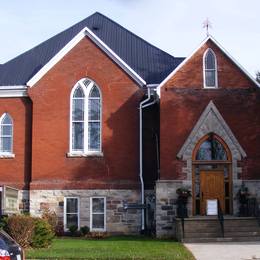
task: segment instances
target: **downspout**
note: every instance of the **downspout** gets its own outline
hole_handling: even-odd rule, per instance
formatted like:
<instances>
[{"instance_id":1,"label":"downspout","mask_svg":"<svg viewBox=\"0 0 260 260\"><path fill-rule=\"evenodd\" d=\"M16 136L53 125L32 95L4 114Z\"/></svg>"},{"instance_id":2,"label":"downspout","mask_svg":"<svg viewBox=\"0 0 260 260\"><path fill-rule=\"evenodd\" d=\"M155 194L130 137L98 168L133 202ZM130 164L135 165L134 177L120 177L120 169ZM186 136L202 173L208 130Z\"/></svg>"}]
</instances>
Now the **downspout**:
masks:
<instances>
[{"instance_id":1,"label":"downspout","mask_svg":"<svg viewBox=\"0 0 260 260\"><path fill-rule=\"evenodd\" d=\"M145 104L146 102L150 101L151 97L151 90L152 89L148 88L148 97L140 103L139 108L139 154L140 158L139 159L139 174L141 185L141 204L143 205L145 204L144 197L144 189L143 170L143 133L142 129L143 121L142 109L146 107L150 106L156 103L156 99L155 98L152 102ZM144 231L145 229L145 225L144 208L142 208L141 211L141 231Z\"/></svg>"}]
</instances>

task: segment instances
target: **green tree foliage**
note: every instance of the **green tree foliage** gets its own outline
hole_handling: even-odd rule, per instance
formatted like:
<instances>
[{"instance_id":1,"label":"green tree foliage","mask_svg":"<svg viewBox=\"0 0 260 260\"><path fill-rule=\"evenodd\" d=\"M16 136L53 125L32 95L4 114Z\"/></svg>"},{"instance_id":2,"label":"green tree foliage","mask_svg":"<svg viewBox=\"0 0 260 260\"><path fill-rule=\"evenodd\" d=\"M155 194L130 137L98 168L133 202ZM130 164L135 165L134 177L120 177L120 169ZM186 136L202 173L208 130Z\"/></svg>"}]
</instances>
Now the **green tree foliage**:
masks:
<instances>
[{"instance_id":1,"label":"green tree foliage","mask_svg":"<svg viewBox=\"0 0 260 260\"><path fill-rule=\"evenodd\" d=\"M257 71L256 74L256 80L259 84L260 82L260 71Z\"/></svg>"}]
</instances>

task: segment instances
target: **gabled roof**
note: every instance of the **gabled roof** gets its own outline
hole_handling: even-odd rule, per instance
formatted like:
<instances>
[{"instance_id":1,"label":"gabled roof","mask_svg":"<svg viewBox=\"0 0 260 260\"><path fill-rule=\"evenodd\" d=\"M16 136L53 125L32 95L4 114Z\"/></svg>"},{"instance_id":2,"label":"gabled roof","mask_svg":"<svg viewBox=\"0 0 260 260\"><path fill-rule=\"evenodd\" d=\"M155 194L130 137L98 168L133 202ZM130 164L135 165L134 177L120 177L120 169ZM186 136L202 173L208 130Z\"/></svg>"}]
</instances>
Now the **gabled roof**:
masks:
<instances>
[{"instance_id":1,"label":"gabled roof","mask_svg":"<svg viewBox=\"0 0 260 260\"><path fill-rule=\"evenodd\" d=\"M97 12L69 28L28 51L0 66L0 86L24 85L41 69L59 52L78 34L86 27L88 28L118 56L123 61L144 80L148 84L158 84L175 68L183 61L183 58L178 58L174 57L152 45L105 16Z\"/></svg>"},{"instance_id":2,"label":"gabled roof","mask_svg":"<svg viewBox=\"0 0 260 260\"><path fill-rule=\"evenodd\" d=\"M183 59L183 61L179 63L179 65L175 68L173 70L158 86L157 89L157 93L160 97L160 91L162 86L178 72L193 56L207 41L211 40L227 57L244 73L256 86L260 87L260 85L256 80L256 79L252 77L250 73L235 60L228 51L226 51L224 47L222 47L220 43L218 43L210 34L209 36L205 38L202 42L187 58Z\"/></svg>"}]
</instances>

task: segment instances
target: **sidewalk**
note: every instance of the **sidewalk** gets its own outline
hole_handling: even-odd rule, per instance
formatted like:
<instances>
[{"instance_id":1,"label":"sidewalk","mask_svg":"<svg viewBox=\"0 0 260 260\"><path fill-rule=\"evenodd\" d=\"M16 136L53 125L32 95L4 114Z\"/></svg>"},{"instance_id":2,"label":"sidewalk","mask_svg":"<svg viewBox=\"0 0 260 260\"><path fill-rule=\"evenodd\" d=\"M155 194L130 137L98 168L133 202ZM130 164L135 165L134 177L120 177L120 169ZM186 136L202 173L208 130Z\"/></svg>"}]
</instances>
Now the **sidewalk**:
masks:
<instances>
[{"instance_id":1,"label":"sidewalk","mask_svg":"<svg viewBox=\"0 0 260 260\"><path fill-rule=\"evenodd\" d=\"M220 242L218 243L190 243L184 244L193 254L197 260L260 260L260 242Z\"/></svg>"}]
</instances>

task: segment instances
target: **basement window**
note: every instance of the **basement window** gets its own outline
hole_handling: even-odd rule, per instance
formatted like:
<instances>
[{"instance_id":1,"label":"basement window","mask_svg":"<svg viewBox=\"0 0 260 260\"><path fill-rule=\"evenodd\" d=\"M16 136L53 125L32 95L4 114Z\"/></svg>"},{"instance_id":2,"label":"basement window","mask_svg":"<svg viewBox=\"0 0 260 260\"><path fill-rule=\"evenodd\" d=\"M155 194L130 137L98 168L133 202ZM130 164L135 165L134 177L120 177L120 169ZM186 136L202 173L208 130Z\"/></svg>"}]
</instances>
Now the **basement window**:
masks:
<instances>
[{"instance_id":1,"label":"basement window","mask_svg":"<svg viewBox=\"0 0 260 260\"><path fill-rule=\"evenodd\" d=\"M79 198L75 197L66 197L64 200L64 228L67 232L71 226L76 226L78 230L79 228Z\"/></svg>"},{"instance_id":2,"label":"basement window","mask_svg":"<svg viewBox=\"0 0 260 260\"><path fill-rule=\"evenodd\" d=\"M104 197L93 197L91 198L90 199L90 227L91 231L101 231L101 232L106 230L106 198Z\"/></svg>"}]
</instances>

